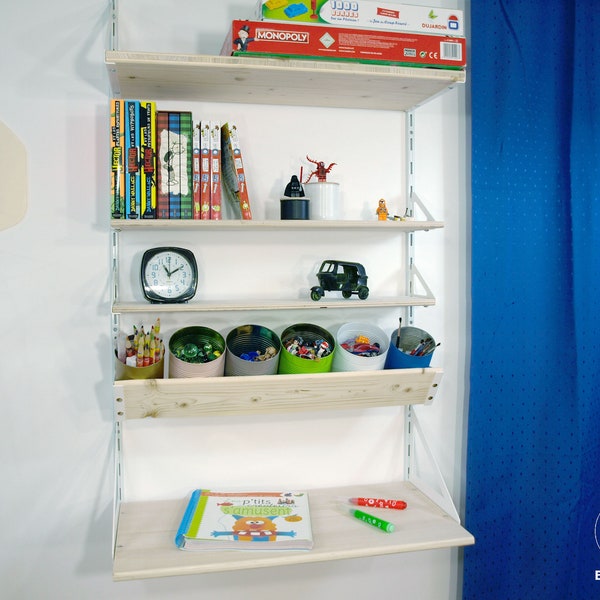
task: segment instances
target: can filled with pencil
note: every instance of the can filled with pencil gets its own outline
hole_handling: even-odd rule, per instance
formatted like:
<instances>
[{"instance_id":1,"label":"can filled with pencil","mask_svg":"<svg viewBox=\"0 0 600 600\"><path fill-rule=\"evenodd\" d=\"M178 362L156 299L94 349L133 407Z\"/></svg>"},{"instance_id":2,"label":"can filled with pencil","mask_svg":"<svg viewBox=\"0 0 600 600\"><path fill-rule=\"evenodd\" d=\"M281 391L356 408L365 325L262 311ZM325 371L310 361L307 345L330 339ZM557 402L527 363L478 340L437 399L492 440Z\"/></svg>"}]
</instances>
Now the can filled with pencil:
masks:
<instances>
[{"instance_id":1,"label":"can filled with pencil","mask_svg":"<svg viewBox=\"0 0 600 600\"><path fill-rule=\"evenodd\" d=\"M398 331L394 330L391 335L389 348L384 369L419 368L429 367L436 345L435 339L425 330L411 326L407 326L400 329L400 336L398 340Z\"/></svg>"}]
</instances>

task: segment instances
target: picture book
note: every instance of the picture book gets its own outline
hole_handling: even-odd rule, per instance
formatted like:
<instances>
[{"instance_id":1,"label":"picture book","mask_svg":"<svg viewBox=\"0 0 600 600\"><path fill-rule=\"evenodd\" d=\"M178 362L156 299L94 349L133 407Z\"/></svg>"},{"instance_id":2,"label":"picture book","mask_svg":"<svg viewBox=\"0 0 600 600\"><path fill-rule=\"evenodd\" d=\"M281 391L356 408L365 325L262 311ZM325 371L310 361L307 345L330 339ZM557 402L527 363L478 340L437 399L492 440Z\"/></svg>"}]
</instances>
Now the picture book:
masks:
<instances>
[{"instance_id":1,"label":"picture book","mask_svg":"<svg viewBox=\"0 0 600 600\"><path fill-rule=\"evenodd\" d=\"M229 492L198 489L193 491L175 538L175 544L182 550L246 550L250 551L263 550L311 550L313 545L308 496L307 492L297 491L283 491Z\"/></svg>"},{"instance_id":2,"label":"picture book","mask_svg":"<svg viewBox=\"0 0 600 600\"><path fill-rule=\"evenodd\" d=\"M155 170L156 148L156 106L155 102L149 101L140 101L140 132L141 154L140 174L141 178L141 217L144 219L152 219L156 218L156 181Z\"/></svg>"},{"instance_id":3,"label":"picture book","mask_svg":"<svg viewBox=\"0 0 600 600\"><path fill-rule=\"evenodd\" d=\"M221 128L222 164L222 176L225 192L227 197L236 208L237 213L245 220L252 220L252 215L246 177L237 126L235 124L225 123Z\"/></svg>"},{"instance_id":4,"label":"picture book","mask_svg":"<svg viewBox=\"0 0 600 600\"><path fill-rule=\"evenodd\" d=\"M125 218L125 167L124 163L125 157L125 113L124 100L116 99L111 99L110 106L110 123L111 129L110 133L111 151L111 218L116 219Z\"/></svg>"},{"instance_id":5,"label":"picture book","mask_svg":"<svg viewBox=\"0 0 600 600\"><path fill-rule=\"evenodd\" d=\"M126 188L125 192L126 208L126 218L133 219L139 218L141 214L140 203L140 199L141 181L139 169L140 161L140 124L139 120L140 102L136 100L125 100L126 118Z\"/></svg>"},{"instance_id":6,"label":"picture book","mask_svg":"<svg viewBox=\"0 0 600 600\"><path fill-rule=\"evenodd\" d=\"M221 203L221 171L220 167L221 159L221 145L220 136L221 138L220 122L214 121L210 121L210 178L211 186L210 195L211 199L210 210L210 215L212 220L222 220Z\"/></svg>"}]
</instances>

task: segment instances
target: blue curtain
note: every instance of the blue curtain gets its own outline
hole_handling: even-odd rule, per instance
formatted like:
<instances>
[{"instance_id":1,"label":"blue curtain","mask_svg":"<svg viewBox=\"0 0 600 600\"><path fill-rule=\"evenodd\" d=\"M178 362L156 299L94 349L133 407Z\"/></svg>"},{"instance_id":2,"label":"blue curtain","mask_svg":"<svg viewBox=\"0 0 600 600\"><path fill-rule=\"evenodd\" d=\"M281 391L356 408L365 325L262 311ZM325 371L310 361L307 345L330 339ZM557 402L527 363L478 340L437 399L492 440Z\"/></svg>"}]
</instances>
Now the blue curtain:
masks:
<instances>
[{"instance_id":1,"label":"blue curtain","mask_svg":"<svg viewBox=\"0 0 600 600\"><path fill-rule=\"evenodd\" d=\"M586 600L600 597L600 209L600 21L598 0L480 0L471 4L472 176L472 339L467 461L466 528L475 535L476 545L465 550L463 599L467 600Z\"/></svg>"}]
</instances>

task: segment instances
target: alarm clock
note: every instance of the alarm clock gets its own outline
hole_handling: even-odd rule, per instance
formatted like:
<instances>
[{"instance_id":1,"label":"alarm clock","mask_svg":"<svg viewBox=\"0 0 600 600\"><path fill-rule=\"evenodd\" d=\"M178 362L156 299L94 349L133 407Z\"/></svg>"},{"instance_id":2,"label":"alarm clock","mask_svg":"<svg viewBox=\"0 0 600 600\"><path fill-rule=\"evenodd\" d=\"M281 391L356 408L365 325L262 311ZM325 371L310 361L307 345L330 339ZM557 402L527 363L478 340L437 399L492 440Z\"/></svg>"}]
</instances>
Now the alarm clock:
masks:
<instances>
[{"instance_id":1,"label":"alarm clock","mask_svg":"<svg viewBox=\"0 0 600 600\"><path fill-rule=\"evenodd\" d=\"M183 303L191 299L196 293L198 278L198 271L195 256L190 250L177 247L156 247L145 251L142 258L140 274L143 292L146 299L154 303Z\"/></svg>"}]
</instances>

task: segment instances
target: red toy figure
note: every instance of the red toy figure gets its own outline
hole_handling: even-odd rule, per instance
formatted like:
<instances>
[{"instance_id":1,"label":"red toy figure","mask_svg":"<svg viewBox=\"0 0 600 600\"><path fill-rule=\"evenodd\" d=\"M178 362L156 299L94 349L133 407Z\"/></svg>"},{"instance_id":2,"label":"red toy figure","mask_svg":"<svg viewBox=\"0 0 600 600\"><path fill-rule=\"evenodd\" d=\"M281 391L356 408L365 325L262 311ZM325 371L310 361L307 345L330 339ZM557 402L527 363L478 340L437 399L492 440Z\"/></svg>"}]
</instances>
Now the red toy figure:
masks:
<instances>
[{"instance_id":1,"label":"red toy figure","mask_svg":"<svg viewBox=\"0 0 600 600\"><path fill-rule=\"evenodd\" d=\"M327 167L325 167L325 163L322 161L315 161L309 158L308 154L306 157L308 161L318 166L315 170L311 172L309 178L303 183L308 183L314 175L317 177L318 182L326 182L326 177L336 163L332 163Z\"/></svg>"}]
</instances>

